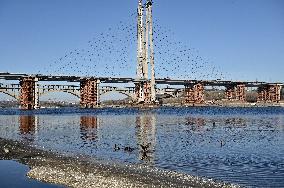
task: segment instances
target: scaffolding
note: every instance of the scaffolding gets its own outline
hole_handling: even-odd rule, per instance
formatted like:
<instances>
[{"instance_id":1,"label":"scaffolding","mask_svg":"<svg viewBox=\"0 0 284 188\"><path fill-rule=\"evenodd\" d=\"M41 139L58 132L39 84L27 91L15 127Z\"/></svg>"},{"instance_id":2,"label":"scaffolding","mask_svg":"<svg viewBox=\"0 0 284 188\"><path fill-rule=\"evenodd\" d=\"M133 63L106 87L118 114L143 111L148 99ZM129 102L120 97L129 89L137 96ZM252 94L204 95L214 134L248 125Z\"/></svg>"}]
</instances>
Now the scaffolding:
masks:
<instances>
[{"instance_id":1,"label":"scaffolding","mask_svg":"<svg viewBox=\"0 0 284 188\"><path fill-rule=\"evenodd\" d=\"M193 85L185 85L184 102L186 104L193 104L195 103L194 90Z\"/></svg>"},{"instance_id":2,"label":"scaffolding","mask_svg":"<svg viewBox=\"0 0 284 188\"><path fill-rule=\"evenodd\" d=\"M142 86L143 82L138 82L133 84L135 84L135 98L136 102L137 102L139 103L144 101L144 98L143 85Z\"/></svg>"},{"instance_id":3,"label":"scaffolding","mask_svg":"<svg viewBox=\"0 0 284 188\"><path fill-rule=\"evenodd\" d=\"M266 102L268 99L269 98L268 93L268 86L260 86L259 88L258 86L257 92L258 96L257 94L257 101L260 102Z\"/></svg>"},{"instance_id":4,"label":"scaffolding","mask_svg":"<svg viewBox=\"0 0 284 188\"><path fill-rule=\"evenodd\" d=\"M244 102L245 100L245 85L243 84L239 84L241 85L237 85L236 88L236 100L241 101L239 102Z\"/></svg>"},{"instance_id":5,"label":"scaffolding","mask_svg":"<svg viewBox=\"0 0 284 188\"><path fill-rule=\"evenodd\" d=\"M199 84L194 85L194 94L195 102L196 104L200 104L204 103L204 87L201 83L197 83Z\"/></svg>"},{"instance_id":6,"label":"scaffolding","mask_svg":"<svg viewBox=\"0 0 284 188\"><path fill-rule=\"evenodd\" d=\"M80 82L80 106L83 108L94 108L98 107L99 103L99 80L95 79L87 79Z\"/></svg>"},{"instance_id":7,"label":"scaffolding","mask_svg":"<svg viewBox=\"0 0 284 188\"><path fill-rule=\"evenodd\" d=\"M236 95L235 91L235 87L232 85L228 85L227 87L226 85L225 95L227 100L233 100L234 99Z\"/></svg>"},{"instance_id":8,"label":"scaffolding","mask_svg":"<svg viewBox=\"0 0 284 188\"><path fill-rule=\"evenodd\" d=\"M278 103L280 101L281 93L281 86L279 85L271 85L269 88L269 98L271 102L275 102Z\"/></svg>"},{"instance_id":9,"label":"scaffolding","mask_svg":"<svg viewBox=\"0 0 284 188\"><path fill-rule=\"evenodd\" d=\"M150 104L152 103L151 92L151 82L147 81L149 82L145 82L143 83L144 93L144 103L146 104Z\"/></svg>"},{"instance_id":10,"label":"scaffolding","mask_svg":"<svg viewBox=\"0 0 284 188\"><path fill-rule=\"evenodd\" d=\"M257 101L260 102L274 102L279 103L281 99L281 86L277 84L272 84L274 85L264 85L259 87L257 91L258 92L258 96Z\"/></svg>"},{"instance_id":11,"label":"scaffolding","mask_svg":"<svg viewBox=\"0 0 284 188\"><path fill-rule=\"evenodd\" d=\"M33 77L26 77L28 78L23 78L20 82L20 97L19 95L20 105L21 109L25 109L29 110L33 109L37 109L39 105L38 93L38 82L37 84L38 79Z\"/></svg>"},{"instance_id":12,"label":"scaffolding","mask_svg":"<svg viewBox=\"0 0 284 188\"><path fill-rule=\"evenodd\" d=\"M204 103L204 87L201 83L197 83L199 84L191 85L193 84L185 85L184 102L186 104L200 104Z\"/></svg>"}]
</instances>

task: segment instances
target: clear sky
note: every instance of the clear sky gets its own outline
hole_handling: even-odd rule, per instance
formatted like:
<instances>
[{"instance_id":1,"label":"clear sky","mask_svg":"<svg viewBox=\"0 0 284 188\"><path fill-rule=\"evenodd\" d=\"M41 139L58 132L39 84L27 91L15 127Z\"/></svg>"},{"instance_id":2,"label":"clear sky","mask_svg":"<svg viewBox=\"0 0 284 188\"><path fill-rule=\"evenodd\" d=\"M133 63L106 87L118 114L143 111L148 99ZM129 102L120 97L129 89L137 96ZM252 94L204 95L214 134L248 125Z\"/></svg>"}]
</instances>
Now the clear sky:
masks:
<instances>
[{"instance_id":1,"label":"clear sky","mask_svg":"<svg viewBox=\"0 0 284 188\"><path fill-rule=\"evenodd\" d=\"M167 32L167 27L175 34L169 34L173 40L181 41L191 48L195 48L195 53L207 60L221 71L228 79L243 80L284 81L284 0L154 0L153 13L155 24L161 26L161 32ZM111 28L114 35L116 35L116 26L120 24L136 24L130 15L136 12L137 0L14 0L0 0L0 72L38 73L38 70L42 73L49 72L68 73L68 68L64 69L68 60L62 64L60 71L56 70L60 63L58 59L77 49L86 49L89 41L99 36L101 32L106 32ZM130 46L133 50L128 50L130 59L122 59L126 63L131 64L128 69L122 68L120 76L130 76L135 77L135 69L136 63L135 58L136 48L135 43ZM160 49L166 46L155 48L157 54ZM105 68L112 65L111 59ZM178 70L173 74L177 75L182 70ZM72 60L76 59L77 63L81 63L75 56ZM161 71L159 76L167 76ZM134 40L135 36L126 36ZM215 71L208 68L204 71ZM108 57L112 54L103 54ZM102 38L99 43L103 43ZM173 51L178 50L171 48Z\"/></svg>"}]
</instances>

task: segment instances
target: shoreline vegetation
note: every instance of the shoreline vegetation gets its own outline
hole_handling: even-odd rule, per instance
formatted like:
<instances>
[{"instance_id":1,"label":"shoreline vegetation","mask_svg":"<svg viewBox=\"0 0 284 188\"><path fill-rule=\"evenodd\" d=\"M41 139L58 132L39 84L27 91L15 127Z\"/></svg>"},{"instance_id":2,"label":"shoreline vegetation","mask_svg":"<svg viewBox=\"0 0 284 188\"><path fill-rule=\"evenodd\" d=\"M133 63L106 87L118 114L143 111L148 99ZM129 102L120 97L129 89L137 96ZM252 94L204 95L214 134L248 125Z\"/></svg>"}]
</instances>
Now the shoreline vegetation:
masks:
<instances>
[{"instance_id":1,"label":"shoreline vegetation","mask_svg":"<svg viewBox=\"0 0 284 188\"><path fill-rule=\"evenodd\" d=\"M140 108L165 107L218 107L284 107L284 100L283 100L278 103L274 103L254 102L247 102L231 101L222 100L218 101L207 101L203 104L189 104L185 105L178 101L174 101L161 104L146 105L142 104L132 104L127 102L117 101L107 101L100 104L97 108L109 108L107 107L116 108L131 108L136 107ZM42 106L39 108L58 108L71 107L80 108L80 104L79 103L59 102L44 102ZM19 106L16 101L0 101L0 108L4 108L15 109L19 108Z\"/></svg>"},{"instance_id":2,"label":"shoreline vegetation","mask_svg":"<svg viewBox=\"0 0 284 188\"><path fill-rule=\"evenodd\" d=\"M61 185L69 187L117 187L206 187L212 188L217 187L240 187L240 186L232 184L214 181L215 180L192 176L172 171L168 171L136 164L132 165L126 163L125 165L112 162L100 161L83 156L79 156L73 157L33 147L21 142L17 141L0 138L0 160L14 160L27 166L31 169L27 174L28 177L44 182Z\"/></svg>"}]
</instances>

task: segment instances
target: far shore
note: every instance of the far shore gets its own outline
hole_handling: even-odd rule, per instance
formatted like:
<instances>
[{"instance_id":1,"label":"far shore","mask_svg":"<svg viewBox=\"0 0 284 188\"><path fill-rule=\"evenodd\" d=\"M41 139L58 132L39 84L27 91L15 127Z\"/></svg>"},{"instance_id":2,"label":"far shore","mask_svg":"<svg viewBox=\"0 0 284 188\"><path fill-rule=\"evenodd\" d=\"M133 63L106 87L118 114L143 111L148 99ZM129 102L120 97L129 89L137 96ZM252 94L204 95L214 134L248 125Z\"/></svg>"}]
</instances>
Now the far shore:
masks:
<instances>
[{"instance_id":1,"label":"far shore","mask_svg":"<svg viewBox=\"0 0 284 188\"><path fill-rule=\"evenodd\" d=\"M168 107L284 107L284 100L282 100L278 103L266 102L241 102L237 101L219 100L212 100L210 101L205 101L204 103L198 104L193 103L191 104L186 104L179 101L170 102L159 104L160 103L152 104L134 104L130 102L117 103L113 103L103 102L96 107L94 108L147 108ZM51 102L53 103L43 103L43 105L39 107L41 108L39 109L58 108L64 108L68 107L81 108L79 103L70 103L64 102L66 103ZM9 108L20 109L19 105L14 101L6 102L2 101L2 106L0 101L0 108Z\"/></svg>"}]
</instances>

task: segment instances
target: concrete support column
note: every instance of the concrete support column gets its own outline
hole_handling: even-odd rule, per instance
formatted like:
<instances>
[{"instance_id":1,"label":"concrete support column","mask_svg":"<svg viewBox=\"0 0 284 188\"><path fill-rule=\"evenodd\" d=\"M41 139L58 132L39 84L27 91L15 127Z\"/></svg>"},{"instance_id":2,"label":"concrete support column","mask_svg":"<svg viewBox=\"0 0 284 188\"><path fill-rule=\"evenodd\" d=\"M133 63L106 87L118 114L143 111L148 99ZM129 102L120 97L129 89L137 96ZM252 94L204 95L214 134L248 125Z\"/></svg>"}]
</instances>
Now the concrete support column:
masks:
<instances>
[{"instance_id":1,"label":"concrete support column","mask_svg":"<svg viewBox=\"0 0 284 188\"><path fill-rule=\"evenodd\" d=\"M144 82L143 84L144 98L144 103L146 104L150 104L152 103L151 90L151 82L147 81L149 82Z\"/></svg>"},{"instance_id":2,"label":"concrete support column","mask_svg":"<svg viewBox=\"0 0 284 188\"><path fill-rule=\"evenodd\" d=\"M268 90L269 95L269 99L272 103L273 102L279 103L281 94L281 86L276 84L274 85L270 85L269 88L269 92Z\"/></svg>"},{"instance_id":3,"label":"concrete support column","mask_svg":"<svg viewBox=\"0 0 284 188\"><path fill-rule=\"evenodd\" d=\"M85 79L87 80L82 80L80 83L80 106L83 108L94 108L98 107L99 103L99 80L97 79Z\"/></svg>"},{"instance_id":4,"label":"concrete support column","mask_svg":"<svg viewBox=\"0 0 284 188\"><path fill-rule=\"evenodd\" d=\"M21 109L26 109L28 110L35 109L39 108L39 98L38 83L38 79L34 77L26 77L28 78L23 78L20 82L20 95L19 97Z\"/></svg>"},{"instance_id":5,"label":"concrete support column","mask_svg":"<svg viewBox=\"0 0 284 188\"><path fill-rule=\"evenodd\" d=\"M204 87L201 83L197 83L199 84L194 85L194 93L195 103L200 104L204 103Z\"/></svg>"},{"instance_id":6,"label":"concrete support column","mask_svg":"<svg viewBox=\"0 0 284 188\"><path fill-rule=\"evenodd\" d=\"M257 92L258 96L257 94L257 101L260 102L267 102L268 98L268 86L261 86L259 87L258 87Z\"/></svg>"},{"instance_id":7,"label":"concrete support column","mask_svg":"<svg viewBox=\"0 0 284 188\"><path fill-rule=\"evenodd\" d=\"M226 99L230 100L234 99L236 94L235 93L235 87L233 85L230 85L226 86L226 88L225 93Z\"/></svg>"},{"instance_id":8,"label":"concrete support column","mask_svg":"<svg viewBox=\"0 0 284 188\"><path fill-rule=\"evenodd\" d=\"M193 104L195 103L194 90L193 85L185 85L184 96L184 104Z\"/></svg>"},{"instance_id":9,"label":"concrete support column","mask_svg":"<svg viewBox=\"0 0 284 188\"><path fill-rule=\"evenodd\" d=\"M144 102L144 97L143 84L142 82L138 82L136 83L135 84L135 102L140 103L140 102Z\"/></svg>"},{"instance_id":10,"label":"concrete support column","mask_svg":"<svg viewBox=\"0 0 284 188\"><path fill-rule=\"evenodd\" d=\"M184 102L186 104L200 104L204 103L204 86L201 84L200 83L193 85L194 84L185 85Z\"/></svg>"},{"instance_id":11,"label":"concrete support column","mask_svg":"<svg viewBox=\"0 0 284 188\"><path fill-rule=\"evenodd\" d=\"M135 100L137 103L152 104L154 103L153 99L152 90L153 90L151 81L141 81L143 82L139 82L135 83Z\"/></svg>"},{"instance_id":12,"label":"concrete support column","mask_svg":"<svg viewBox=\"0 0 284 188\"><path fill-rule=\"evenodd\" d=\"M34 109L38 109L40 107L39 104L39 89L38 78L34 78L34 80L35 86L34 84L35 87L34 88L35 104Z\"/></svg>"},{"instance_id":13,"label":"concrete support column","mask_svg":"<svg viewBox=\"0 0 284 188\"><path fill-rule=\"evenodd\" d=\"M258 97L257 101L260 102L274 102L279 103L281 99L281 85L275 84L273 85L264 85L259 87L258 90Z\"/></svg>"},{"instance_id":14,"label":"concrete support column","mask_svg":"<svg viewBox=\"0 0 284 188\"><path fill-rule=\"evenodd\" d=\"M245 100L245 85L243 84L239 84L241 85L237 85L236 88L236 99L241 102L244 102Z\"/></svg>"}]
</instances>

